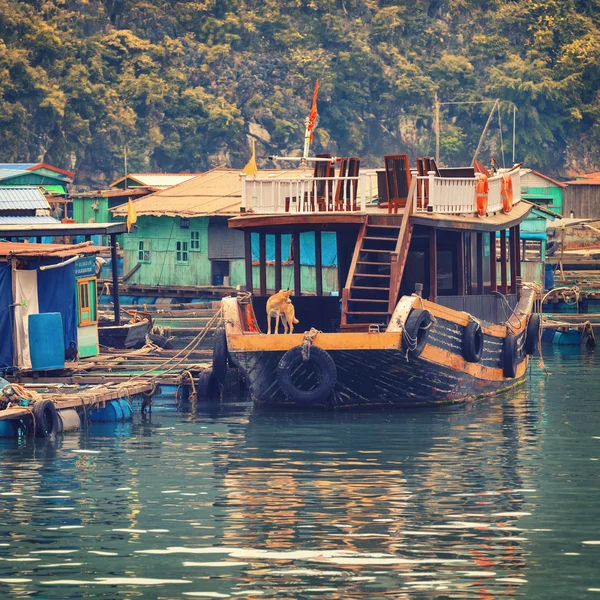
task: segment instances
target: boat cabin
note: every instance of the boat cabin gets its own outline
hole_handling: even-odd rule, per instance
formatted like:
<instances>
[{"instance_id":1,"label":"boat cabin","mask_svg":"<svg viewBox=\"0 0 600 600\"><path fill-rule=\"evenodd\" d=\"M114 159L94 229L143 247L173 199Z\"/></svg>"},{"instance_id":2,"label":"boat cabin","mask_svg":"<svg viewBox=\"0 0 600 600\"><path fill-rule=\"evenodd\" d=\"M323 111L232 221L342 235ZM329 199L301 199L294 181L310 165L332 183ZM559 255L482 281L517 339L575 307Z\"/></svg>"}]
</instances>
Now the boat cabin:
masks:
<instances>
[{"instance_id":1,"label":"boat cabin","mask_svg":"<svg viewBox=\"0 0 600 600\"><path fill-rule=\"evenodd\" d=\"M520 224L530 212L531 204L521 201L520 167L496 173L476 172L474 168L441 169L429 158L420 158L412 168L406 155L385 156L383 169L360 170L359 158L332 158L328 154L313 158L314 167L298 177L287 178L242 175L242 214L229 220L229 227L243 230L245 238L246 290L253 292L253 305L258 327L266 331L265 307L268 296L282 288L281 236L292 234L293 302L302 331L315 327L323 332L385 330L401 296L415 294L449 308L470 313L476 318L498 323L506 320L517 303L520 291ZM316 264L316 295L302 295L300 274L300 235L304 232L314 232ZM322 236L323 232L336 232L339 291L334 295L323 293L322 266ZM259 234L259 279L253 281L251 233ZM270 235L275 246L275 268L267 273L266 248Z\"/></svg>"}]
</instances>

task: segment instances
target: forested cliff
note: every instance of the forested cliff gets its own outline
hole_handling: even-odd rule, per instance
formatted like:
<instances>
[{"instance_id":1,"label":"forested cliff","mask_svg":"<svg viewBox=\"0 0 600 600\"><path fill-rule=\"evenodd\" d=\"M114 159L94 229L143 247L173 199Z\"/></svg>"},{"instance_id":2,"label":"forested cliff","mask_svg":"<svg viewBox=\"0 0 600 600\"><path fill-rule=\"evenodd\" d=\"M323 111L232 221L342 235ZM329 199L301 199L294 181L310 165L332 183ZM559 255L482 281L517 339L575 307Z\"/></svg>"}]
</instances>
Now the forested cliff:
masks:
<instances>
[{"instance_id":1,"label":"forested cliff","mask_svg":"<svg viewBox=\"0 0 600 600\"><path fill-rule=\"evenodd\" d=\"M249 157L248 135L256 139L259 166L271 166L267 154L289 153L302 148L304 121L309 111L315 79L320 78L319 121L313 148L334 154L362 156L363 164L377 165L384 154L407 151L411 156L434 153L434 94L443 102L501 100L502 137L507 163L512 160L513 105L516 109L516 159L552 174L563 175L600 167L600 137L597 117L600 111L600 0L200 0L0 0L0 162L41 160L76 171L79 183L97 186L108 183L123 171L123 147L128 146L129 171L201 171L216 165L243 166ZM470 164L492 104L441 104L441 159L448 164ZM480 157L486 162L492 155L501 161L500 132L497 112L491 122Z\"/></svg>"}]
</instances>

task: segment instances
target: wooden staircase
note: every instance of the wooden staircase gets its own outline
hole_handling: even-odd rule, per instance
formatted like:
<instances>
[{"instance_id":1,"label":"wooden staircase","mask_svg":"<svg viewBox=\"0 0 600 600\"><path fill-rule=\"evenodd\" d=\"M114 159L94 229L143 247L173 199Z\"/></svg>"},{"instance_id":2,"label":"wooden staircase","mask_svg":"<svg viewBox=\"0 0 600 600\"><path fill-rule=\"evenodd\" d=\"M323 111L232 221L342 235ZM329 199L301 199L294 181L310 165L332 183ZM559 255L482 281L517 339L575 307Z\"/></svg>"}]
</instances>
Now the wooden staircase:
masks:
<instances>
[{"instance_id":1,"label":"wooden staircase","mask_svg":"<svg viewBox=\"0 0 600 600\"><path fill-rule=\"evenodd\" d=\"M373 324L385 329L396 305L412 232L410 217L412 210L412 202L408 201L400 224L381 224L374 222L372 217L368 216L359 233L345 288L342 292L342 300L341 331L366 331ZM411 192L408 197L411 198L416 190L415 177L411 183Z\"/></svg>"}]
</instances>

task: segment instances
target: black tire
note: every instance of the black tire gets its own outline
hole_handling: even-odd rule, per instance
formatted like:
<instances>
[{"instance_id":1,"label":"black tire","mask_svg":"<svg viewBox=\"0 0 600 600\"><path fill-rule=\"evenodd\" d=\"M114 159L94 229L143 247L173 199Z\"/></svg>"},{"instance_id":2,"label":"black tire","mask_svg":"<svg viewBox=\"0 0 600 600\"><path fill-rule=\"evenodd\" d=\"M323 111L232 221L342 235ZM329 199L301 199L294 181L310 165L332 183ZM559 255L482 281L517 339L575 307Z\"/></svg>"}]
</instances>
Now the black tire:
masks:
<instances>
[{"instance_id":1,"label":"black tire","mask_svg":"<svg viewBox=\"0 0 600 600\"><path fill-rule=\"evenodd\" d=\"M514 334L510 333L509 332L504 340L503 349L503 372L505 377L514 378L516 377L517 365L518 358L517 354L517 340Z\"/></svg>"},{"instance_id":2,"label":"black tire","mask_svg":"<svg viewBox=\"0 0 600 600\"><path fill-rule=\"evenodd\" d=\"M337 381L337 369L333 360L327 352L313 345L310 350L310 357L307 363L313 363L317 368L318 383L313 389L303 390L296 385L292 377L303 363L302 346L295 346L285 353L279 361L277 369L277 380L280 387L289 399L299 404L308 406L318 403L323 403L333 391Z\"/></svg>"},{"instance_id":3,"label":"black tire","mask_svg":"<svg viewBox=\"0 0 600 600\"><path fill-rule=\"evenodd\" d=\"M169 339L164 336L158 334L154 334L150 333L148 336L149 341L163 349L173 349L173 345L170 339Z\"/></svg>"},{"instance_id":4,"label":"black tire","mask_svg":"<svg viewBox=\"0 0 600 600\"><path fill-rule=\"evenodd\" d=\"M478 363L481 359L483 353L484 341L483 331L480 324L476 321L471 320L463 331L462 348L463 357L467 362L474 363Z\"/></svg>"},{"instance_id":5,"label":"black tire","mask_svg":"<svg viewBox=\"0 0 600 600\"><path fill-rule=\"evenodd\" d=\"M432 319L429 311L422 309L412 309L405 322L403 334L403 346L405 343L410 356L416 357L420 356L427 342L429 336Z\"/></svg>"},{"instance_id":6,"label":"black tire","mask_svg":"<svg viewBox=\"0 0 600 600\"><path fill-rule=\"evenodd\" d=\"M245 389L245 385L243 373L238 368L229 368L226 373L223 384L223 398L234 400L238 400L243 396Z\"/></svg>"},{"instance_id":7,"label":"black tire","mask_svg":"<svg viewBox=\"0 0 600 600\"><path fill-rule=\"evenodd\" d=\"M213 370L209 369L205 369L200 375L196 387L197 399L200 401L207 401L207 402L220 400L220 388L218 379L215 376Z\"/></svg>"},{"instance_id":8,"label":"black tire","mask_svg":"<svg viewBox=\"0 0 600 600\"><path fill-rule=\"evenodd\" d=\"M533 355L538 346L539 334L541 323L539 315L534 313L530 316L526 331L525 346L525 352L529 355Z\"/></svg>"},{"instance_id":9,"label":"black tire","mask_svg":"<svg viewBox=\"0 0 600 600\"><path fill-rule=\"evenodd\" d=\"M224 329L219 329L215 334L215 340L213 352L212 372L219 382L224 380L227 369L227 361L228 355L226 334Z\"/></svg>"},{"instance_id":10,"label":"black tire","mask_svg":"<svg viewBox=\"0 0 600 600\"><path fill-rule=\"evenodd\" d=\"M59 418L54 403L49 400L36 401L32 408L32 412L35 423L35 428L36 436L46 438L54 436L59 431Z\"/></svg>"}]
</instances>

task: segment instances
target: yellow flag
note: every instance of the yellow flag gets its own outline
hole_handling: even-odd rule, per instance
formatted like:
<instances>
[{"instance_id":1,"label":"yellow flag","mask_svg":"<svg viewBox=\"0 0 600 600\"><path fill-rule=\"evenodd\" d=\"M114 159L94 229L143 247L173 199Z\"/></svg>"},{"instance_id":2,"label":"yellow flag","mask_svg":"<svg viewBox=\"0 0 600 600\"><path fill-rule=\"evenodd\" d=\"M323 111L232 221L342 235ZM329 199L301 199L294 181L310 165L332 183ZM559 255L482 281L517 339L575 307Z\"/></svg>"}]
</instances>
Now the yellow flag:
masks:
<instances>
[{"instance_id":1,"label":"yellow flag","mask_svg":"<svg viewBox=\"0 0 600 600\"><path fill-rule=\"evenodd\" d=\"M134 204L130 198L128 202L127 221L127 231L129 232L132 226L137 220L137 216Z\"/></svg>"},{"instance_id":2,"label":"yellow flag","mask_svg":"<svg viewBox=\"0 0 600 600\"><path fill-rule=\"evenodd\" d=\"M242 173L249 175L256 175L258 172L256 161L255 144L255 140L252 140L251 143L252 149L252 153L251 157L246 166L242 169Z\"/></svg>"}]
</instances>

